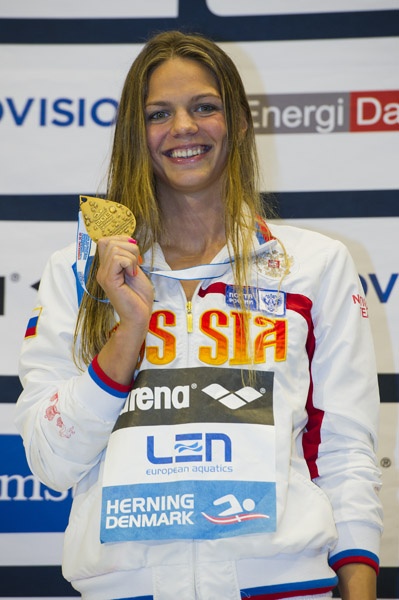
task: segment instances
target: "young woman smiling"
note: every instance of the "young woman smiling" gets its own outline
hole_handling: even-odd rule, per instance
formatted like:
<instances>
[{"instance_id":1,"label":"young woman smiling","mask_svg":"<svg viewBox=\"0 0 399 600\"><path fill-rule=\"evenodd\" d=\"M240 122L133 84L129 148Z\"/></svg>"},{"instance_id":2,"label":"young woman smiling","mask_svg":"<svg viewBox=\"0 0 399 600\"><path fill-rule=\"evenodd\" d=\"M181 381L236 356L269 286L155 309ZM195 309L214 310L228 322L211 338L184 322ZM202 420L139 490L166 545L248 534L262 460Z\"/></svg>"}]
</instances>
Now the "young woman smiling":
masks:
<instances>
[{"instance_id":1,"label":"young woman smiling","mask_svg":"<svg viewBox=\"0 0 399 600\"><path fill-rule=\"evenodd\" d=\"M135 235L100 236L88 279L75 276L79 269L75 245L56 253L49 261L39 289L35 335L30 329L21 353L20 374L24 390L18 402L16 423L24 439L31 469L47 485L59 491L74 487L74 500L65 539L63 574L87 600L123 599L152 600L326 599L338 583L343 600L375 600L381 523L380 486L375 454L378 413L378 387L369 325L355 300L363 293L352 261L343 245L319 234L269 222L259 195L254 129L243 83L232 60L218 45L200 36L171 31L149 39L128 73L120 102L108 180L107 198L129 209L136 217Z\"/></svg>"}]
</instances>

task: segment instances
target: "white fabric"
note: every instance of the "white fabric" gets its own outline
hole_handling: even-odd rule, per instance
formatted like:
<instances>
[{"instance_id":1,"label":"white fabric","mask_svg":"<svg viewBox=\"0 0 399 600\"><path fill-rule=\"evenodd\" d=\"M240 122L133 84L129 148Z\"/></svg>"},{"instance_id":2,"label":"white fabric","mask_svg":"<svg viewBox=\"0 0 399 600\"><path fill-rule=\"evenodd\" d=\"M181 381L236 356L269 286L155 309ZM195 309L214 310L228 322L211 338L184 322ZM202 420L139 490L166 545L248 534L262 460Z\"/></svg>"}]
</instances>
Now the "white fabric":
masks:
<instances>
[{"instance_id":1,"label":"white fabric","mask_svg":"<svg viewBox=\"0 0 399 600\"><path fill-rule=\"evenodd\" d=\"M196 586L200 600L211 600L215 581L207 577L206 563L219 572L218 586L230 590L223 600L239 600L237 589L231 582L231 566L242 560L261 559L266 567L258 584L253 581L245 585L276 585L309 580L313 552L320 558L312 578L331 580L334 574L327 564L327 558L345 550L355 554L358 549L378 555L381 524L381 509L377 494L380 483L374 456L378 418L378 392L371 334L361 301L362 292L352 260L343 245L318 234L282 226L272 226L272 232L282 242L291 261L290 273L281 281L281 270L273 271L275 244L265 244L262 270L254 262L251 286L257 290L282 290L287 301L285 314L278 316L251 308L251 335L257 340L255 369L274 371L274 416L276 431L277 507L278 520L276 533L212 540L180 540L99 544L102 464L109 436L126 399L94 379L91 371L80 372L71 359L72 340L78 305L75 277L72 268L75 258L74 246L53 255L42 278L37 302L42 308L36 335L25 341L19 369L24 390L18 402L16 424L24 439L30 467L45 484L60 491L74 486L75 497L65 538L64 575L90 599L102 600L103 581L112 580L115 598L127 597L124 578L151 567L159 573L174 573L175 592L199 576ZM247 368L244 350L237 345L237 307L227 304L224 293L209 291L214 283L233 285L231 268L221 278L204 283L192 299L193 333L186 332L186 299L178 281L152 274L156 295L153 315L159 331L149 331L141 369L177 369L200 367ZM320 420L320 438L314 447L318 477L312 483L302 447L303 435L308 416L306 406L310 382L306 343L313 333L316 347L310 370L314 384L313 405ZM154 269L169 270L160 250L156 249ZM156 584L156 600L169 600L169 591ZM55 394L59 419L48 419L54 404ZM226 248L213 261L222 263L228 256ZM167 324L165 315L173 316L173 324ZM150 255L142 267L150 269ZM282 568L275 569L276 556Z\"/></svg>"}]
</instances>

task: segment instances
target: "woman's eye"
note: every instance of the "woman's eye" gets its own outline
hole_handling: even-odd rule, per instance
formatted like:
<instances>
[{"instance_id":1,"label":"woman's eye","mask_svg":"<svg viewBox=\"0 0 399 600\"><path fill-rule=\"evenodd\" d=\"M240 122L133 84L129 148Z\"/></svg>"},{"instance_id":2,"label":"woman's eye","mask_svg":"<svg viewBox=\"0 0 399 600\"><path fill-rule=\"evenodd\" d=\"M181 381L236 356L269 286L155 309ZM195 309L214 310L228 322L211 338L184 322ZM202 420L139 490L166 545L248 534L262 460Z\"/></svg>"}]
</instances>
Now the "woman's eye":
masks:
<instances>
[{"instance_id":1,"label":"woman's eye","mask_svg":"<svg viewBox=\"0 0 399 600\"><path fill-rule=\"evenodd\" d=\"M150 121L154 121L161 120L167 117L168 115L169 114L165 111L155 111L157 112L150 113L147 117L148 120Z\"/></svg>"},{"instance_id":2,"label":"woman's eye","mask_svg":"<svg viewBox=\"0 0 399 600\"><path fill-rule=\"evenodd\" d=\"M208 104L202 104L197 108L198 112L204 113L208 113L212 112L216 110L216 108L214 105Z\"/></svg>"}]
</instances>

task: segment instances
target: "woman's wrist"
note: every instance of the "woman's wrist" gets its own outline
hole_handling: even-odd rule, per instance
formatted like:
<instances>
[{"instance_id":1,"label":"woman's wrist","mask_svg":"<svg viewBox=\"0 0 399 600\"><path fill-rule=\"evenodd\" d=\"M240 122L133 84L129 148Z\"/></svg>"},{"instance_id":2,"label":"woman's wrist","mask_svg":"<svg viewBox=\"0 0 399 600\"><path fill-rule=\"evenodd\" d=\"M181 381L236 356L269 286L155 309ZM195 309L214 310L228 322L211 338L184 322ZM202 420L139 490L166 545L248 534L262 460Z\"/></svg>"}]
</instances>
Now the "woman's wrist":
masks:
<instances>
[{"instance_id":1,"label":"woman's wrist","mask_svg":"<svg viewBox=\"0 0 399 600\"><path fill-rule=\"evenodd\" d=\"M374 569L366 564L356 563L352 563L342 566L337 572L339 579L339 591L341 596L341 600L376 600L376 573Z\"/></svg>"}]
</instances>

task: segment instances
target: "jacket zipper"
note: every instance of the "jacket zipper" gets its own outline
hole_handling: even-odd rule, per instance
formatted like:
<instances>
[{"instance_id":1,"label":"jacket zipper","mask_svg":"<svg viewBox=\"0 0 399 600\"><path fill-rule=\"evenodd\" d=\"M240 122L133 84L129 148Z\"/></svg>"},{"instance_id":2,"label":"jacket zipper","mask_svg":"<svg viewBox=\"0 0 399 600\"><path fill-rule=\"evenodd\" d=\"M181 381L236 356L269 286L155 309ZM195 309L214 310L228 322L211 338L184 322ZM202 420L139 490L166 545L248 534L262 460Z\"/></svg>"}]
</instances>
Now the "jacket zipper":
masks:
<instances>
[{"instance_id":1,"label":"jacket zipper","mask_svg":"<svg viewBox=\"0 0 399 600\"><path fill-rule=\"evenodd\" d=\"M186 312L187 332L192 334L193 330L193 321L192 306L192 302L187 300L186 305Z\"/></svg>"}]
</instances>

